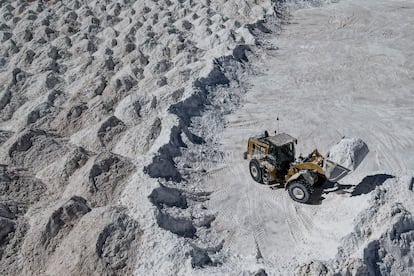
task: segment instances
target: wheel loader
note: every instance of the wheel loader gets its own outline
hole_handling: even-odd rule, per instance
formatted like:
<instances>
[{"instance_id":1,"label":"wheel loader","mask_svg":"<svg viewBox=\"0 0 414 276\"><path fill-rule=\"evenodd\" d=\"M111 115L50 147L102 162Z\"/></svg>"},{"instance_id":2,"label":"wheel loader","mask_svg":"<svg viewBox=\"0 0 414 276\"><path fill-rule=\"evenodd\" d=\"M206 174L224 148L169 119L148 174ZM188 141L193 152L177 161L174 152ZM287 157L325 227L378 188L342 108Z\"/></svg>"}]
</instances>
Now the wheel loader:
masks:
<instances>
[{"instance_id":1,"label":"wheel loader","mask_svg":"<svg viewBox=\"0 0 414 276\"><path fill-rule=\"evenodd\" d=\"M276 134L270 137L266 130L263 135L248 138L248 143L247 152L244 152L244 159L250 160L249 165L250 176L257 182L268 185L271 187L285 187L293 200L302 203L308 203L314 190L317 185L322 185L327 180L334 182L338 181L349 173L350 169L344 167L329 160L320 154L316 149L305 158L301 157L295 160L295 146L297 143L297 139L285 133Z\"/></svg>"}]
</instances>

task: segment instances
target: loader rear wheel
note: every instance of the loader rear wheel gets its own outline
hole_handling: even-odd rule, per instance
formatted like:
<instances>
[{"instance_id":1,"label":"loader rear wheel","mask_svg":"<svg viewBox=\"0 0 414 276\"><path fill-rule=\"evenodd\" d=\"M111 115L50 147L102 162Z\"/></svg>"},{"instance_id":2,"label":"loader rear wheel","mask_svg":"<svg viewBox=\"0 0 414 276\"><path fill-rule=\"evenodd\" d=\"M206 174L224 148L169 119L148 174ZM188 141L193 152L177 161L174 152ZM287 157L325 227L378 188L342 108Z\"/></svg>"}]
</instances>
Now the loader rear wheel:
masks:
<instances>
[{"instance_id":1,"label":"loader rear wheel","mask_svg":"<svg viewBox=\"0 0 414 276\"><path fill-rule=\"evenodd\" d=\"M261 170L259 162L256 159L252 159L249 164L249 170L251 175L253 179L254 180L259 183L263 183L262 168Z\"/></svg>"},{"instance_id":2,"label":"loader rear wheel","mask_svg":"<svg viewBox=\"0 0 414 276\"><path fill-rule=\"evenodd\" d=\"M287 189L290 196L293 200L302 203L306 203L310 200L311 191L305 183L301 181L293 181L288 185Z\"/></svg>"}]
</instances>

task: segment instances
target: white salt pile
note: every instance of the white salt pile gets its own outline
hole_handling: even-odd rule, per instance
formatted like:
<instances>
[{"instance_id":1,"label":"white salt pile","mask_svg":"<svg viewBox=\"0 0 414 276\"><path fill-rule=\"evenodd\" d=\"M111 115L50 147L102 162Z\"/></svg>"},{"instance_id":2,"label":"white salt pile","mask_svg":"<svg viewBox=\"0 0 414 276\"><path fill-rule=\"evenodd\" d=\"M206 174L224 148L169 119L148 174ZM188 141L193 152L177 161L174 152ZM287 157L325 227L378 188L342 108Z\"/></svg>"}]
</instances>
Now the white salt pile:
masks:
<instances>
[{"instance_id":1,"label":"white salt pile","mask_svg":"<svg viewBox=\"0 0 414 276\"><path fill-rule=\"evenodd\" d=\"M340 165L352 170L355 170L366 156L369 151L368 147L362 139L358 138L343 138L342 140L332 147L327 155L328 159Z\"/></svg>"}]
</instances>

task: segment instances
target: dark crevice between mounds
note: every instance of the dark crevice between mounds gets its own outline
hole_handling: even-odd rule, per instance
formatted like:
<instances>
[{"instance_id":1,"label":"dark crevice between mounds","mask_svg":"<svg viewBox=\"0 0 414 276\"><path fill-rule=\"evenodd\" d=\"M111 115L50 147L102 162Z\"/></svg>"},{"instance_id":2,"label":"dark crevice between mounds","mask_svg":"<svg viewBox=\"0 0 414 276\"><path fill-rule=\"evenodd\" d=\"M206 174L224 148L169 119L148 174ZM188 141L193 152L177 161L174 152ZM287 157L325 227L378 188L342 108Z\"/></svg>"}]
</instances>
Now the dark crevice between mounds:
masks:
<instances>
[{"instance_id":1,"label":"dark crevice between mounds","mask_svg":"<svg viewBox=\"0 0 414 276\"><path fill-rule=\"evenodd\" d=\"M168 181L171 180L177 182L181 182L183 179L181 175L178 171L175 164L173 158L180 156L181 154L180 147L187 147L183 141L181 137L182 129L179 128L179 126L174 126L171 130L169 142L161 147L158 152L158 155L154 157L152 163L144 168L144 172L148 174L151 178L162 178Z\"/></svg>"},{"instance_id":2,"label":"dark crevice between mounds","mask_svg":"<svg viewBox=\"0 0 414 276\"><path fill-rule=\"evenodd\" d=\"M12 137L14 133L10 131L0 130L0 145L1 145L5 142L11 137Z\"/></svg>"},{"instance_id":3,"label":"dark crevice between mounds","mask_svg":"<svg viewBox=\"0 0 414 276\"><path fill-rule=\"evenodd\" d=\"M99 235L96 243L96 247L95 251L98 258L103 262L104 266L111 273L103 273L106 275L129 275L125 272L131 264L131 260L135 258L137 242L141 235L138 223L127 215L122 213L113 213L114 221L105 227Z\"/></svg>"},{"instance_id":4,"label":"dark crevice between mounds","mask_svg":"<svg viewBox=\"0 0 414 276\"><path fill-rule=\"evenodd\" d=\"M42 238L41 243L47 248L51 244L52 249L57 245L53 242L55 238L62 230L66 235L82 216L91 211L90 207L87 205L87 201L83 198L78 196L74 196L56 210L53 212L42 234Z\"/></svg>"},{"instance_id":5,"label":"dark crevice between mounds","mask_svg":"<svg viewBox=\"0 0 414 276\"><path fill-rule=\"evenodd\" d=\"M265 26L266 21L264 20L259 20L254 23L251 24L247 24L246 26L250 33L254 34L258 34L259 32L267 34L269 34L273 32Z\"/></svg>"},{"instance_id":6,"label":"dark crevice between mounds","mask_svg":"<svg viewBox=\"0 0 414 276\"><path fill-rule=\"evenodd\" d=\"M117 202L126 184L128 178L136 169L134 165L128 159L110 152L103 152L97 156L89 172L88 182L84 183L84 188L86 188L87 198L89 200L92 207L102 206Z\"/></svg>"},{"instance_id":7,"label":"dark crevice between mounds","mask_svg":"<svg viewBox=\"0 0 414 276\"><path fill-rule=\"evenodd\" d=\"M264 269L260 269L256 272L255 272L254 276L268 276L268 275Z\"/></svg>"},{"instance_id":8,"label":"dark crevice between mounds","mask_svg":"<svg viewBox=\"0 0 414 276\"><path fill-rule=\"evenodd\" d=\"M212 69L209 74L205 77L197 79L193 84L194 94L187 98L173 105L169 108L169 112L178 117L178 125L172 127L169 142L160 148L150 164L144 168L144 172L153 178L161 178L167 181L182 182L184 179L178 169L174 159L182 155L182 148L187 148L188 146L182 139L183 134L188 138L189 142L197 145L205 143L205 140L191 132L192 118L201 116L209 106L215 107L211 102L211 94L219 93L219 88L225 88L229 87L232 80L238 83L240 81L234 73L234 67L244 67L244 64L249 61L246 53L251 51L250 47L246 45L239 45L233 49L233 51L231 55L221 57L214 60ZM185 197L180 191L162 186L153 191L149 197L150 201L157 207L156 220L159 227L169 231L181 237L192 238L196 237L197 227L211 227L211 223L215 220L215 216L207 216L199 219L195 222L191 219L179 217L175 217L167 213L165 207L171 207L186 208L187 203L184 204ZM195 248L190 252L193 267L201 267L214 265L218 265L210 259L207 252L199 248ZM264 26L265 20L259 20L257 23L246 26L252 34L260 32L267 34L271 33L271 30Z\"/></svg>"},{"instance_id":9,"label":"dark crevice between mounds","mask_svg":"<svg viewBox=\"0 0 414 276\"><path fill-rule=\"evenodd\" d=\"M181 155L181 148L187 148L180 135L185 134L189 141L194 144L201 144L205 143L204 139L192 133L189 129L192 122L192 118L200 116L211 103L208 98L211 90L219 86L227 86L231 83L224 73L223 61L216 60L213 68L207 77L196 80L193 85L196 92L188 98L171 106L169 112L176 115L179 119L178 125L173 127L171 131L169 143L161 147L158 152L158 155L154 157L152 163L144 168L144 172L154 178L162 178L168 181L180 182L184 180L177 168L173 159ZM224 57L222 60L233 60L241 62L245 56L245 50L237 53L237 59L233 56Z\"/></svg>"},{"instance_id":10,"label":"dark crevice between mounds","mask_svg":"<svg viewBox=\"0 0 414 276\"><path fill-rule=\"evenodd\" d=\"M154 178L162 178L168 181L180 182L184 180L179 172L173 159L181 155L181 148L187 148L187 145L183 141L181 136L183 133L187 136L188 140L194 144L203 144L205 141L200 137L194 134L189 130L187 125L181 120L180 120L179 124L171 129L170 138L169 142L160 148L158 152L158 155L154 157L152 163L144 168L144 172Z\"/></svg>"},{"instance_id":11,"label":"dark crevice between mounds","mask_svg":"<svg viewBox=\"0 0 414 276\"><path fill-rule=\"evenodd\" d=\"M177 126L172 127L169 142L160 148L157 155L153 158L152 163L145 167L143 171L151 177L164 179L168 181L180 182L184 180L177 167L174 158L181 156L181 149L187 147L182 138L183 133L188 138L189 142L197 145L205 143L204 139L192 133L189 129L192 123L192 119L202 115L205 110L211 103L209 99L209 95L216 87L228 87L231 81L225 76L226 65L232 62L244 63L248 61L246 54L251 49L244 45L240 45L233 51L233 55L223 57L214 61L214 65L212 70L207 77L201 78L197 80L192 84L196 92L188 98L171 106L168 111L174 114L179 118L179 122ZM158 226L163 229L171 232L181 237L190 238L195 238L197 230L192 220L186 218L174 217L165 212L162 208L169 207L187 208L187 201L185 196L178 190L161 186L153 191L149 197L151 202L158 208L156 218ZM193 251L189 254L192 256L192 263L193 267L202 267L206 265L214 265L207 253L203 253L199 250ZM209 217L198 222L199 226L209 228L215 217Z\"/></svg>"},{"instance_id":12,"label":"dark crevice between mounds","mask_svg":"<svg viewBox=\"0 0 414 276\"><path fill-rule=\"evenodd\" d=\"M211 104L208 98L210 90L215 87L222 86L227 86L230 84L230 80L225 76L223 67L217 59L214 63L214 66L212 70L206 78L201 78L192 83L196 93L184 100L173 105L169 109L170 113L174 114L179 118L182 125L189 127L191 123L193 117L201 116L206 107Z\"/></svg>"},{"instance_id":13,"label":"dark crevice between mounds","mask_svg":"<svg viewBox=\"0 0 414 276\"><path fill-rule=\"evenodd\" d=\"M19 214L25 213L27 206L35 203L44 198L47 188L45 184L37 178L25 168L18 168L6 165L0 165L0 202L9 206L13 206L13 213L21 215Z\"/></svg>"},{"instance_id":14,"label":"dark crevice between mounds","mask_svg":"<svg viewBox=\"0 0 414 276\"><path fill-rule=\"evenodd\" d=\"M245 45L238 45L233 51L233 56L237 61L242 62L247 62L249 61L247 57L246 52L251 52L251 50L249 46Z\"/></svg>"},{"instance_id":15,"label":"dark crevice between mounds","mask_svg":"<svg viewBox=\"0 0 414 276\"><path fill-rule=\"evenodd\" d=\"M39 129L29 129L22 131L17 137L9 138L15 140L8 150L8 156L11 164L17 167L22 167L30 170L35 173L55 162L59 157L65 155L69 149L64 143L63 139L54 133Z\"/></svg>"},{"instance_id":16,"label":"dark crevice between mounds","mask_svg":"<svg viewBox=\"0 0 414 276\"><path fill-rule=\"evenodd\" d=\"M195 238L196 236L196 229L193 224L193 223L190 219L174 217L168 214L161 211L157 212L156 220L159 227L165 230L167 230L181 237L190 238Z\"/></svg>"},{"instance_id":17,"label":"dark crevice between mounds","mask_svg":"<svg viewBox=\"0 0 414 276\"><path fill-rule=\"evenodd\" d=\"M115 116L110 116L107 120L103 122L98 131L97 135L102 146L106 148L112 148L114 143L115 142L120 138L120 134L126 130L127 128L125 124Z\"/></svg>"},{"instance_id":18,"label":"dark crevice between mounds","mask_svg":"<svg viewBox=\"0 0 414 276\"><path fill-rule=\"evenodd\" d=\"M3 217L9 219L15 219L16 217L15 213L12 211L9 205L4 203L0 203L0 217Z\"/></svg>"},{"instance_id":19,"label":"dark crevice between mounds","mask_svg":"<svg viewBox=\"0 0 414 276\"><path fill-rule=\"evenodd\" d=\"M182 124L182 122L180 122L180 126L182 130L182 131L187 137L191 143L198 145L204 144L205 142L205 140L203 138L196 135L191 132L186 125Z\"/></svg>"},{"instance_id":20,"label":"dark crevice between mounds","mask_svg":"<svg viewBox=\"0 0 414 276\"><path fill-rule=\"evenodd\" d=\"M12 98L12 94L11 90L7 89L0 94L0 110L2 110L10 103Z\"/></svg>"},{"instance_id":21,"label":"dark crevice between mounds","mask_svg":"<svg viewBox=\"0 0 414 276\"><path fill-rule=\"evenodd\" d=\"M0 259L2 258L3 252L5 248L11 239L17 227L15 222L12 220L8 218L2 217L0 217Z\"/></svg>"},{"instance_id":22,"label":"dark crevice between mounds","mask_svg":"<svg viewBox=\"0 0 414 276\"><path fill-rule=\"evenodd\" d=\"M224 240L222 240L217 246L204 248L200 248L200 247L193 244L191 244L192 248L189 253L187 253L191 258L191 264L193 268L203 268L207 266L217 266L222 264L218 261L210 259L210 255L213 255L222 250L224 244Z\"/></svg>"},{"instance_id":23,"label":"dark crevice between mounds","mask_svg":"<svg viewBox=\"0 0 414 276\"><path fill-rule=\"evenodd\" d=\"M19 137L15 143L10 147L9 152L9 156L13 158L14 153L18 152L22 152L26 151L32 147L32 139L37 136L46 136L46 132L42 130L29 130Z\"/></svg>"},{"instance_id":24,"label":"dark crevice between mounds","mask_svg":"<svg viewBox=\"0 0 414 276\"><path fill-rule=\"evenodd\" d=\"M159 227L165 230L167 230L181 237L194 238L196 233L196 229L192 221L186 218L174 217L170 215L163 210L166 207L175 207L185 209L188 207L187 200L182 191L174 188L167 187L161 184L159 188L155 188L149 196L150 202L156 206L158 210L156 220Z\"/></svg>"},{"instance_id":25,"label":"dark crevice between mounds","mask_svg":"<svg viewBox=\"0 0 414 276\"><path fill-rule=\"evenodd\" d=\"M67 179L78 169L85 165L88 160L89 159L91 154L83 148L81 147L76 147L76 148L72 150L69 154L69 155L64 164L63 174L62 177L66 179Z\"/></svg>"},{"instance_id":26,"label":"dark crevice between mounds","mask_svg":"<svg viewBox=\"0 0 414 276\"><path fill-rule=\"evenodd\" d=\"M206 249L203 249L198 247L194 247L190 252L191 260L191 264L193 268L202 268L206 266L216 266L217 264L213 262L211 258L210 258Z\"/></svg>"},{"instance_id":27,"label":"dark crevice between mounds","mask_svg":"<svg viewBox=\"0 0 414 276\"><path fill-rule=\"evenodd\" d=\"M170 188L162 185L160 187L153 190L149 197L150 201L161 210L164 206L169 207L177 207L182 209L186 209L188 207L186 198L180 190L174 188Z\"/></svg>"},{"instance_id":28,"label":"dark crevice between mounds","mask_svg":"<svg viewBox=\"0 0 414 276\"><path fill-rule=\"evenodd\" d=\"M382 275L378 264L377 264L381 258L380 258L378 253L380 250L380 242L377 240L373 240L375 241L370 242L366 248L364 248L364 262L370 269L374 276L375 275Z\"/></svg>"}]
</instances>

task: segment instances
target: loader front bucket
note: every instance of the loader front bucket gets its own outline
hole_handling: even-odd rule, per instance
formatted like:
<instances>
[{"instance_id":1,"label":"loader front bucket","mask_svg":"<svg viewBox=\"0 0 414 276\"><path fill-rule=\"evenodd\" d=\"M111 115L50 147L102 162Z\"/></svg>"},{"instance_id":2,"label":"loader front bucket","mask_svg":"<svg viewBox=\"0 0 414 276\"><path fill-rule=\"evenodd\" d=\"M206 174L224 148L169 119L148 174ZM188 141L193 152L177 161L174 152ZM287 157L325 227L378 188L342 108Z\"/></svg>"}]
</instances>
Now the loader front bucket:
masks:
<instances>
[{"instance_id":1,"label":"loader front bucket","mask_svg":"<svg viewBox=\"0 0 414 276\"><path fill-rule=\"evenodd\" d=\"M327 160L328 159L347 168L354 170L360 165L365 158L369 152L369 148L363 140L359 138L344 138L331 148L327 156Z\"/></svg>"},{"instance_id":2,"label":"loader front bucket","mask_svg":"<svg viewBox=\"0 0 414 276\"><path fill-rule=\"evenodd\" d=\"M338 181L347 175L351 170L340 165L335 163L335 162L325 159L324 169L326 178L331 181L333 182L337 182Z\"/></svg>"},{"instance_id":3,"label":"loader front bucket","mask_svg":"<svg viewBox=\"0 0 414 276\"><path fill-rule=\"evenodd\" d=\"M361 163L365 158L369 152L368 146L366 144L362 139L358 138L344 138L331 148L324 163L324 168L325 174L327 179L334 182L338 181L347 175L350 171L354 171Z\"/></svg>"}]
</instances>

